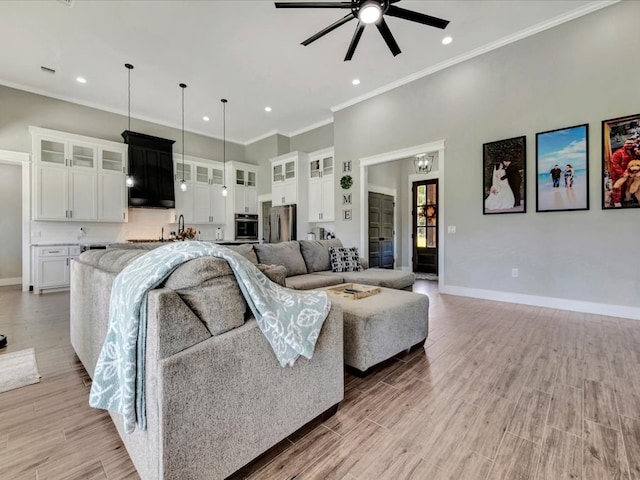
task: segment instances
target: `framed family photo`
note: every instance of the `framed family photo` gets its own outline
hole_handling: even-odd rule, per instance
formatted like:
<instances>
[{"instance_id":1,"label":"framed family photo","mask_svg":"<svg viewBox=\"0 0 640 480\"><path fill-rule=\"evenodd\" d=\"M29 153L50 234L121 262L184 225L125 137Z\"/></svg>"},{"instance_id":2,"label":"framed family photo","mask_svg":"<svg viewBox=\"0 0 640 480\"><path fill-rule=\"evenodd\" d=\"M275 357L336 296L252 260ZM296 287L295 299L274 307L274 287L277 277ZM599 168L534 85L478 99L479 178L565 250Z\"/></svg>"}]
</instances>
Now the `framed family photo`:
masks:
<instances>
[{"instance_id":1,"label":"framed family photo","mask_svg":"<svg viewBox=\"0 0 640 480\"><path fill-rule=\"evenodd\" d=\"M483 214L526 213L525 195L526 191L526 136L512 138L483 144Z\"/></svg>"},{"instance_id":2,"label":"framed family photo","mask_svg":"<svg viewBox=\"0 0 640 480\"><path fill-rule=\"evenodd\" d=\"M602 121L602 209L636 208L640 207L640 114Z\"/></svg>"},{"instance_id":3,"label":"framed family photo","mask_svg":"<svg viewBox=\"0 0 640 480\"><path fill-rule=\"evenodd\" d=\"M538 133L536 135L536 212L584 210L589 210L589 185L588 150L588 125L584 124Z\"/></svg>"}]
</instances>

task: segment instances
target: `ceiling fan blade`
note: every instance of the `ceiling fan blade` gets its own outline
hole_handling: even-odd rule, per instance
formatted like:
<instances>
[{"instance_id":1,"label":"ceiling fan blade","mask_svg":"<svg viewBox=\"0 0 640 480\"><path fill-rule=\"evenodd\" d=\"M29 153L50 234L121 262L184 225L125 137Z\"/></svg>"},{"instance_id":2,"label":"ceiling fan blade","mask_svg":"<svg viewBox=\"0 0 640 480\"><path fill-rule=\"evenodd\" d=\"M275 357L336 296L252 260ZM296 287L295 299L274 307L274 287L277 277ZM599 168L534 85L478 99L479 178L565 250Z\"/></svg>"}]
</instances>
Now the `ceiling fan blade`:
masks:
<instances>
[{"instance_id":1,"label":"ceiling fan blade","mask_svg":"<svg viewBox=\"0 0 640 480\"><path fill-rule=\"evenodd\" d=\"M351 9L351 2L274 2L276 8L330 8Z\"/></svg>"},{"instance_id":2,"label":"ceiling fan blade","mask_svg":"<svg viewBox=\"0 0 640 480\"><path fill-rule=\"evenodd\" d=\"M427 15L417 12L401 8L394 5L391 5L385 13L387 15L392 16L411 21L442 29L445 29L450 22L446 20Z\"/></svg>"},{"instance_id":3,"label":"ceiling fan blade","mask_svg":"<svg viewBox=\"0 0 640 480\"><path fill-rule=\"evenodd\" d=\"M350 44L346 55L344 61L350 61L352 58L364 30L365 26L364 22L359 21L358 25L354 33L352 40Z\"/></svg>"},{"instance_id":4,"label":"ceiling fan blade","mask_svg":"<svg viewBox=\"0 0 640 480\"><path fill-rule=\"evenodd\" d=\"M317 33L311 37L305 40L300 44L306 46L322 37L323 36L355 18L351 12L344 17Z\"/></svg>"},{"instance_id":5,"label":"ceiling fan blade","mask_svg":"<svg viewBox=\"0 0 640 480\"><path fill-rule=\"evenodd\" d=\"M392 53L394 57L401 53L401 51L386 22L383 17L377 25L377 27L382 36Z\"/></svg>"}]
</instances>

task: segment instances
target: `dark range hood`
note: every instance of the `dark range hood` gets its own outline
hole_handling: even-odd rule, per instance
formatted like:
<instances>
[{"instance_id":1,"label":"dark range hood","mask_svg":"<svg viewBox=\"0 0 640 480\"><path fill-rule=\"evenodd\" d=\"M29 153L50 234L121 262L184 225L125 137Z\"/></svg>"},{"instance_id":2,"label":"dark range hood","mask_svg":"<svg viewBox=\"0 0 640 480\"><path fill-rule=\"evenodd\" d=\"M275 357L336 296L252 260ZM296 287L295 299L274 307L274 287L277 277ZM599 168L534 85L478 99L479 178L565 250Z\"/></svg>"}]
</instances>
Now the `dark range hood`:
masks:
<instances>
[{"instance_id":1,"label":"dark range hood","mask_svg":"<svg viewBox=\"0 0 640 480\"><path fill-rule=\"evenodd\" d=\"M134 185L128 189L129 195L128 203L129 207L148 208L175 208L174 179L172 151L172 147L175 141L129 131L121 133L128 146L128 154L129 174L133 177Z\"/></svg>"}]
</instances>

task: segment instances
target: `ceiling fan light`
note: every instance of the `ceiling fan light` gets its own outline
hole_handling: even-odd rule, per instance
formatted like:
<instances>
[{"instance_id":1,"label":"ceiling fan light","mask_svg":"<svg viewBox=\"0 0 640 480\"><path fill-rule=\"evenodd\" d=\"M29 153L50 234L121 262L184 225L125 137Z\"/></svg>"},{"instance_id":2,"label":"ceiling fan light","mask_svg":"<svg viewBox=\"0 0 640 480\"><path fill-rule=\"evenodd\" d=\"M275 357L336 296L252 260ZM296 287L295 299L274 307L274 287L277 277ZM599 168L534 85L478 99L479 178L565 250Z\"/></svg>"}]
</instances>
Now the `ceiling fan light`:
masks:
<instances>
[{"instance_id":1,"label":"ceiling fan light","mask_svg":"<svg viewBox=\"0 0 640 480\"><path fill-rule=\"evenodd\" d=\"M374 0L363 3L361 7L358 12L358 17L360 21L366 24L376 23L382 16L382 10L380 4Z\"/></svg>"}]
</instances>

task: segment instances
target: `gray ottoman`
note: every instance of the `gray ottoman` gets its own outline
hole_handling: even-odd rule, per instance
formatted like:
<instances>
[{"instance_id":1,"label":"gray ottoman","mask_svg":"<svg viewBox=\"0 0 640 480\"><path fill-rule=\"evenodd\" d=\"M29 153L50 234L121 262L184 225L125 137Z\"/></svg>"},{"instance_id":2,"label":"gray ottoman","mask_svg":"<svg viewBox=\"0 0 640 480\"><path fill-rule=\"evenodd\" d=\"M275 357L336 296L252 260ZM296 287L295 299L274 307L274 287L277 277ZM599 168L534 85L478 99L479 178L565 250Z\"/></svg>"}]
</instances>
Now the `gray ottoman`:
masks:
<instances>
[{"instance_id":1,"label":"gray ottoman","mask_svg":"<svg viewBox=\"0 0 640 480\"><path fill-rule=\"evenodd\" d=\"M428 337L428 316L429 300L426 295L386 288L381 288L381 293L357 300L347 299L330 293L329 297L332 302L340 304L343 308L344 330L344 363L362 373L378 363L388 359L401 352L423 342Z\"/></svg>"}]
</instances>

